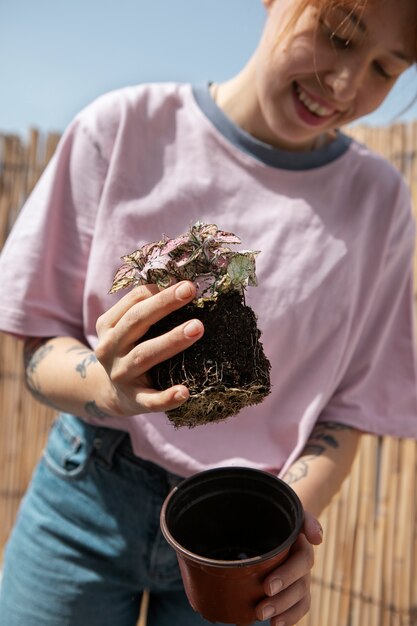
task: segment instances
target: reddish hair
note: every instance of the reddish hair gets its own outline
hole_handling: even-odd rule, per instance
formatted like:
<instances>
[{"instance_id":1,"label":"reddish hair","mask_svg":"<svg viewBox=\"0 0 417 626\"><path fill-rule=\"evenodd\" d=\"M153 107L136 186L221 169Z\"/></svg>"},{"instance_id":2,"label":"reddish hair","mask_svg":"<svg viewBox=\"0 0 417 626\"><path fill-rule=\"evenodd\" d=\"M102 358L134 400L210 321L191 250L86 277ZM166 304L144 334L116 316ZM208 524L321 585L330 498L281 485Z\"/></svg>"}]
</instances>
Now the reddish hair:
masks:
<instances>
[{"instance_id":1,"label":"reddish hair","mask_svg":"<svg viewBox=\"0 0 417 626\"><path fill-rule=\"evenodd\" d=\"M302 14L308 7L314 6L318 11L320 13L330 10L337 7L342 7L360 14L364 10L367 5L371 5L379 0L299 0L292 16L284 32L285 32L289 29L293 28ZM414 51L415 61L417 61L417 22L415 25L415 49Z\"/></svg>"}]
</instances>

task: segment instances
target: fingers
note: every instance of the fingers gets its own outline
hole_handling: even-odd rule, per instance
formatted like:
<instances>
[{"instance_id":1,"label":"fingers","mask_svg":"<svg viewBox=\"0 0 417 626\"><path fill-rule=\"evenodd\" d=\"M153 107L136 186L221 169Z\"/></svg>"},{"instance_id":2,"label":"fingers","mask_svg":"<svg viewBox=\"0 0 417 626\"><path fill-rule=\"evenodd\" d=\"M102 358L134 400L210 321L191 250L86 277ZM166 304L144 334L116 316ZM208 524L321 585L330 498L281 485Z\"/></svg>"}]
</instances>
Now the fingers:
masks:
<instances>
[{"instance_id":1,"label":"fingers","mask_svg":"<svg viewBox=\"0 0 417 626\"><path fill-rule=\"evenodd\" d=\"M190 281L183 281L160 292L156 285L144 285L132 290L98 319L97 324L97 332L99 336L113 329L116 341L121 341L125 344L135 341L143 335L150 326L173 311L185 305L195 297L196 287Z\"/></svg>"},{"instance_id":2,"label":"fingers","mask_svg":"<svg viewBox=\"0 0 417 626\"><path fill-rule=\"evenodd\" d=\"M314 564L314 553L313 548L304 535L300 534L293 546L291 550L290 555L285 562L281 565L265 579L264 584L265 593L269 596L273 596L285 589L295 582L295 581L309 573Z\"/></svg>"},{"instance_id":3,"label":"fingers","mask_svg":"<svg viewBox=\"0 0 417 626\"><path fill-rule=\"evenodd\" d=\"M309 609L310 603L310 572L314 563L314 552L312 546L304 534L300 534L293 546L287 560L269 575L264 582L264 590L267 597L257 606L257 614L260 620L274 618L275 622L271 620L271 624L278 624L280 620L287 626L297 623Z\"/></svg>"},{"instance_id":4,"label":"fingers","mask_svg":"<svg viewBox=\"0 0 417 626\"><path fill-rule=\"evenodd\" d=\"M195 286L191 283L185 281L168 289L160 291L152 297L148 297L131 307L121 318L114 327L114 331L121 348L127 347L132 343L136 342L148 330L150 326L154 324L170 313L186 304L192 299L195 294Z\"/></svg>"},{"instance_id":5,"label":"fingers","mask_svg":"<svg viewBox=\"0 0 417 626\"><path fill-rule=\"evenodd\" d=\"M163 412L177 408L183 404L189 397L189 391L184 385L178 385L163 391L158 391L146 388L138 389L135 400L138 406L142 407L144 412Z\"/></svg>"},{"instance_id":6,"label":"fingers","mask_svg":"<svg viewBox=\"0 0 417 626\"><path fill-rule=\"evenodd\" d=\"M200 320L196 319L186 322L170 331L151 340L140 343L131 351L130 355L133 360L132 367L132 374L135 370L140 374L147 371L158 363L171 358L176 354L183 351L192 345L196 341L201 338L204 332L204 326Z\"/></svg>"},{"instance_id":7,"label":"fingers","mask_svg":"<svg viewBox=\"0 0 417 626\"><path fill-rule=\"evenodd\" d=\"M309 610L311 601L310 592L310 577L309 575L304 578L299 580L288 588L280 593L274 601L267 601L263 606L261 611L257 610L258 617L262 620L270 620L271 626L292 626L298 623L306 614Z\"/></svg>"},{"instance_id":8,"label":"fingers","mask_svg":"<svg viewBox=\"0 0 417 626\"><path fill-rule=\"evenodd\" d=\"M189 393L185 386L179 385L162 391L152 390L148 373L153 366L172 357L188 348L204 334L204 326L198 319L190 320L164 334L142 342L138 341L146 332L151 325L192 300L196 292L195 286L190 281L184 281L160 292L155 285L146 285L131 291L98 319L97 326L98 342L94 352L107 373L110 384L107 402L113 415L131 415L152 412L166 411L181 406L189 397Z\"/></svg>"},{"instance_id":9,"label":"fingers","mask_svg":"<svg viewBox=\"0 0 417 626\"><path fill-rule=\"evenodd\" d=\"M186 322L164 334L138 344L132 349L122 358L114 361L112 371L112 379L114 383L128 383L133 381L147 372L155 365L172 357L176 354L183 351L189 347L203 335L204 331L204 327L201 321L195 319Z\"/></svg>"},{"instance_id":10,"label":"fingers","mask_svg":"<svg viewBox=\"0 0 417 626\"><path fill-rule=\"evenodd\" d=\"M140 302L158 293L159 289L156 285L150 284L148 285L142 285L133 289L127 293L109 309L98 319L97 324L99 328L103 327L104 328L114 327L116 324L131 307Z\"/></svg>"},{"instance_id":11,"label":"fingers","mask_svg":"<svg viewBox=\"0 0 417 626\"><path fill-rule=\"evenodd\" d=\"M323 531L322 527L320 523L312 514L305 510L304 515L304 523L303 532L309 542L314 545L318 545L322 543L323 539Z\"/></svg>"},{"instance_id":12,"label":"fingers","mask_svg":"<svg viewBox=\"0 0 417 626\"><path fill-rule=\"evenodd\" d=\"M190 302L195 295L196 289L190 281L183 281L165 290L159 291L155 285L145 285L133 290L123 298L98 319L96 327L99 340L95 350L98 360L108 369L115 356L121 357L129 352L135 344L146 332L150 326L171 312Z\"/></svg>"}]
</instances>

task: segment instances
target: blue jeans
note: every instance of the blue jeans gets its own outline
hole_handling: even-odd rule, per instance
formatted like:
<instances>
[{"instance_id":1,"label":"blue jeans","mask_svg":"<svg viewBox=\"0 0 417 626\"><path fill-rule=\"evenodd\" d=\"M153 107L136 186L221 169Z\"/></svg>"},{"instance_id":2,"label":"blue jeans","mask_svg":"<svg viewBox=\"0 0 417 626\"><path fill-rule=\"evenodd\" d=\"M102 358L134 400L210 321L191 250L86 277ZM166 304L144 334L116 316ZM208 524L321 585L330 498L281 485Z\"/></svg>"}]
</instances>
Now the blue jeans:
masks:
<instances>
[{"instance_id":1,"label":"blue jeans","mask_svg":"<svg viewBox=\"0 0 417 626\"><path fill-rule=\"evenodd\" d=\"M184 592L175 553L167 544L160 532L159 517L162 504L171 487L182 479L157 466L134 456L127 435L120 431L90 426L74 416L63 413L53 425L44 454L21 505L16 524L6 548L0 599L0 626L135 626L143 589L150 589L148 626L197 626L207 624L190 606Z\"/></svg>"}]
</instances>

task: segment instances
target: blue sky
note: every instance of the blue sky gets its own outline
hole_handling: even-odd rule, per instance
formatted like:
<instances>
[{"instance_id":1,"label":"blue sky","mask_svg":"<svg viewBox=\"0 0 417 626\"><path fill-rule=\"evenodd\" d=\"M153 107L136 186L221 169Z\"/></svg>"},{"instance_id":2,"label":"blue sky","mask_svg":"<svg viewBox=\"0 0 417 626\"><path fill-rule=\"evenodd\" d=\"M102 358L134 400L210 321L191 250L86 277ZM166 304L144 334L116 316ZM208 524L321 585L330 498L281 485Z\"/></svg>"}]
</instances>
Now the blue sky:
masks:
<instances>
[{"instance_id":1,"label":"blue sky","mask_svg":"<svg viewBox=\"0 0 417 626\"><path fill-rule=\"evenodd\" d=\"M208 80L222 81L233 75L248 59L259 38L264 20L264 11L261 0L8 0L0 0L1 33L0 38L1 80L0 115L0 132L16 132L24 135L31 125L46 131L62 131L80 109L104 92L123 86L145 81L175 80L197 82ZM417 73L414 68L404 76L380 111L367 119L368 123L379 125L389 124L417 93ZM417 102L403 115L401 119L417 119Z\"/></svg>"}]
</instances>

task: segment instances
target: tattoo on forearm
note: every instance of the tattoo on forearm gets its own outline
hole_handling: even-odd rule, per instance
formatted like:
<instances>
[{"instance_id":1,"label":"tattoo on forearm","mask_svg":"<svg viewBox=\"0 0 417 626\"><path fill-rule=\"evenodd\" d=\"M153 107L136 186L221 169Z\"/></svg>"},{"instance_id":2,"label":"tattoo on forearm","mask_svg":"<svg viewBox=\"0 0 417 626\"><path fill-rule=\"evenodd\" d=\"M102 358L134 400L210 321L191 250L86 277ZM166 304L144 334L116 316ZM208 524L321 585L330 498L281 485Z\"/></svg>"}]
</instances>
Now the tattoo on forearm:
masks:
<instances>
[{"instance_id":1,"label":"tattoo on forearm","mask_svg":"<svg viewBox=\"0 0 417 626\"><path fill-rule=\"evenodd\" d=\"M325 452L328 448L336 449L340 446L337 437L337 433L344 431L353 430L352 427L334 422L322 422L315 426L301 456L292 466L285 475L285 479L288 484L295 483L308 475L309 467L310 463Z\"/></svg>"},{"instance_id":2,"label":"tattoo on forearm","mask_svg":"<svg viewBox=\"0 0 417 626\"><path fill-rule=\"evenodd\" d=\"M339 444L335 435L340 432L344 432L348 430L352 430L352 427L338 423L332 422L323 422L316 425L309 440L309 441L321 441L329 447L338 448Z\"/></svg>"},{"instance_id":3,"label":"tattoo on forearm","mask_svg":"<svg viewBox=\"0 0 417 626\"><path fill-rule=\"evenodd\" d=\"M76 365L75 370L80 374L81 378L86 378L87 374L87 370L88 366L92 364L97 362L97 358L94 352L86 348L85 349L78 346L73 347L68 349L67 352L72 352L76 351L78 355L83 357L81 361Z\"/></svg>"},{"instance_id":4,"label":"tattoo on forearm","mask_svg":"<svg viewBox=\"0 0 417 626\"><path fill-rule=\"evenodd\" d=\"M53 347L51 344L45 345L51 338L33 338L25 341L24 348L24 357L25 371L34 372L40 362L48 353L52 351Z\"/></svg>"},{"instance_id":5,"label":"tattoo on forearm","mask_svg":"<svg viewBox=\"0 0 417 626\"><path fill-rule=\"evenodd\" d=\"M40 363L49 355L55 346L46 343L52 338L48 337L49 338L34 338L26 340L24 347L24 366L26 386L33 396L40 402L52 408L57 409L57 408L43 393L37 374L37 370Z\"/></svg>"},{"instance_id":6,"label":"tattoo on forearm","mask_svg":"<svg viewBox=\"0 0 417 626\"><path fill-rule=\"evenodd\" d=\"M89 417L103 419L111 418L112 416L104 411L98 407L97 403L93 400L93 401L86 402L84 406L86 412Z\"/></svg>"},{"instance_id":7,"label":"tattoo on forearm","mask_svg":"<svg viewBox=\"0 0 417 626\"><path fill-rule=\"evenodd\" d=\"M302 479L306 477L308 473L308 465L304 459L300 459L296 461L286 473L284 479L289 485L293 484Z\"/></svg>"}]
</instances>

